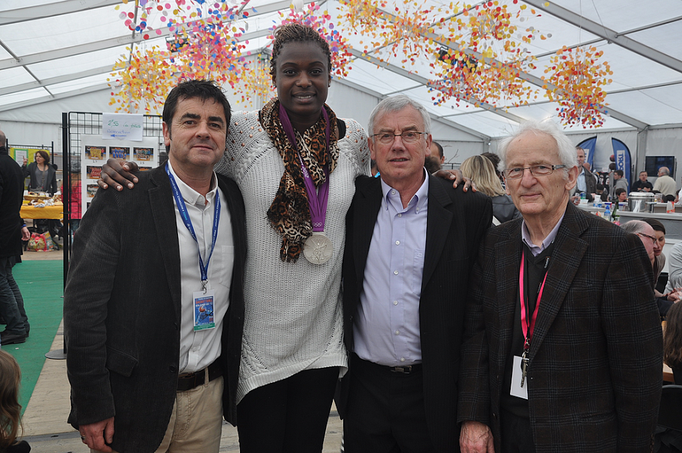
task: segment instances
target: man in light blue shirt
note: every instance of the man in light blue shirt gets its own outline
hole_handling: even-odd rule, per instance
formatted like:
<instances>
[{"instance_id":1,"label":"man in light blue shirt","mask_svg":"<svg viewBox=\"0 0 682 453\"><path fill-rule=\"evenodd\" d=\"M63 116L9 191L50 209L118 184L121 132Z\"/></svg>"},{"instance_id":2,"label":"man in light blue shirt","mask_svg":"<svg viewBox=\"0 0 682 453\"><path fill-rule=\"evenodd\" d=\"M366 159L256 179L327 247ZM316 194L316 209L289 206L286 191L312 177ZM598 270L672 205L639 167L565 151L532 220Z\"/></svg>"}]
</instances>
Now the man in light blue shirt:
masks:
<instances>
[{"instance_id":1,"label":"man in light blue shirt","mask_svg":"<svg viewBox=\"0 0 682 453\"><path fill-rule=\"evenodd\" d=\"M404 95L383 100L371 114L368 128L370 150L380 172L380 178L359 177L356 181L356 191L347 219L347 239L344 260L344 296L345 340L350 356L349 371L342 381L339 407L344 417L345 452L349 453L368 452L458 452L458 433L456 420L458 364L466 290L478 247L491 221L492 206L489 198L481 194L464 194L461 189L453 189L450 181L429 176L424 169L424 159L431 143L430 118L424 107Z\"/></svg>"}]
</instances>

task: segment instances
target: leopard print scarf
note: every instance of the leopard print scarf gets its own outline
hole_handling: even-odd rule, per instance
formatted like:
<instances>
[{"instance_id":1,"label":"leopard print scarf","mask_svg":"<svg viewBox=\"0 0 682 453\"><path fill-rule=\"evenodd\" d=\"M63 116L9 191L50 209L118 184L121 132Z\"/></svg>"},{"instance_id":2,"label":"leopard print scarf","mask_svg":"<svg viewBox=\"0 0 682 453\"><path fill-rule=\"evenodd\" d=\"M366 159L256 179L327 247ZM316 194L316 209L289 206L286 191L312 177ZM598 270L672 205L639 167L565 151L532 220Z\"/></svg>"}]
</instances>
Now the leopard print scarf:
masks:
<instances>
[{"instance_id":1,"label":"leopard print scarf","mask_svg":"<svg viewBox=\"0 0 682 453\"><path fill-rule=\"evenodd\" d=\"M278 190L267 214L269 222L282 238L282 244L280 250L280 260L287 262L296 262L301 254L305 240L312 234L312 225L306 189L298 155L302 158L317 189L326 179L324 169L327 165L330 173L334 171L338 158L337 118L333 111L325 104L330 124L330 150L326 153L325 121L323 116L311 127L302 134L295 130L298 152L294 149L287 137L279 118L279 101L275 98L266 104L259 113L259 121L278 151L284 162L285 170L281 178Z\"/></svg>"}]
</instances>

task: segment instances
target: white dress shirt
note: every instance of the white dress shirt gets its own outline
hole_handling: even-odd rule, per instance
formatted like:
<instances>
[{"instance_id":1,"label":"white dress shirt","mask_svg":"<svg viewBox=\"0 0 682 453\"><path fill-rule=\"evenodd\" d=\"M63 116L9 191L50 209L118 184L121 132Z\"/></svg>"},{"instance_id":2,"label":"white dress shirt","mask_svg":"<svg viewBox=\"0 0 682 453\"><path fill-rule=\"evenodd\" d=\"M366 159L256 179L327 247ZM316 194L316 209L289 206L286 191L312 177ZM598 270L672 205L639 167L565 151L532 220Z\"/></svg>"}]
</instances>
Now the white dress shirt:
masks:
<instances>
[{"instance_id":1,"label":"white dress shirt","mask_svg":"<svg viewBox=\"0 0 682 453\"><path fill-rule=\"evenodd\" d=\"M423 184L409 202L407 208L403 208L399 192L381 181L383 198L374 228L367 259L359 308L354 325L354 342L355 352L361 359L388 366L397 366L421 363L420 329L419 312L426 240L428 197L428 175Z\"/></svg>"},{"instance_id":2,"label":"white dress shirt","mask_svg":"<svg viewBox=\"0 0 682 453\"><path fill-rule=\"evenodd\" d=\"M229 294L234 258L234 247L230 216L225 197L218 187L215 173L211 184L212 190L204 197L186 184L179 178L168 161L169 168L174 177L187 208L197 238L196 242L184 223L176 206L175 211L180 253L181 289L180 374L189 373L203 369L215 361L221 355L221 338L224 320L229 304ZM220 196L221 207L216 244L208 266L208 289L215 291L214 306L215 328L194 331L194 306L193 293L202 291L201 274L199 266L199 252L205 265L211 248L216 194Z\"/></svg>"}]
</instances>

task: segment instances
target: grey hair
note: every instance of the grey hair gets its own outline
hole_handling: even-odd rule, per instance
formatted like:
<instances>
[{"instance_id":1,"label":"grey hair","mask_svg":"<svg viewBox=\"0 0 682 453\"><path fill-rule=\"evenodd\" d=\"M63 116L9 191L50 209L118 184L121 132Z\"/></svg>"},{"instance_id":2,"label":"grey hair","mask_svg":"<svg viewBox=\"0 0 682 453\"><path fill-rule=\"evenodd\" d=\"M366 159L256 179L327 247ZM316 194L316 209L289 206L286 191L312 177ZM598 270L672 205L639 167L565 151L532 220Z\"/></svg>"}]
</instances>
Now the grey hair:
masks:
<instances>
[{"instance_id":1,"label":"grey hair","mask_svg":"<svg viewBox=\"0 0 682 453\"><path fill-rule=\"evenodd\" d=\"M650 227L649 224L641 220L631 220L620 226L625 231L629 233L635 234L642 233Z\"/></svg>"},{"instance_id":2,"label":"grey hair","mask_svg":"<svg viewBox=\"0 0 682 453\"><path fill-rule=\"evenodd\" d=\"M500 170L506 170L506 155L511 142L515 139L527 133L532 133L537 135L544 134L551 136L557 144L558 154L562 164L566 166L565 173L567 175L570 168L577 166L577 155L575 145L571 142L563 131L559 128L557 124L551 121L529 121L521 124L514 134L502 140L498 152L500 159Z\"/></svg>"},{"instance_id":3,"label":"grey hair","mask_svg":"<svg viewBox=\"0 0 682 453\"><path fill-rule=\"evenodd\" d=\"M382 113L387 112L396 112L400 111L406 107L410 106L417 110L421 114L424 125L424 130L427 134L431 134L431 123L430 116L424 106L405 95L396 95L384 99L374 108L370 115L367 130L370 137L374 134L374 124L377 116Z\"/></svg>"},{"instance_id":4,"label":"grey hair","mask_svg":"<svg viewBox=\"0 0 682 453\"><path fill-rule=\"evenodd\" d=\"M670 175L670 170L666 167L662 167L658 170L665 175Z\"/></svg>"}]
</instances>

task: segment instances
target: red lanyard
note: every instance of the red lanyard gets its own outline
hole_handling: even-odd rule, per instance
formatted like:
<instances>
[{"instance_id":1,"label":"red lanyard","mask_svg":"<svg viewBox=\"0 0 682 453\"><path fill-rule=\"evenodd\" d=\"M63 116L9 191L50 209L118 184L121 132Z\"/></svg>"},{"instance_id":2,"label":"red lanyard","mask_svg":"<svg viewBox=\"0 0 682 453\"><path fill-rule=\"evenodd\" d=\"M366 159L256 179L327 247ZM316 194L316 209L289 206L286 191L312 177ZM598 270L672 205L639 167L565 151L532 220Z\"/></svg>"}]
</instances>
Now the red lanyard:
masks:
<instances>
[{"instance_id":1,"label":"red lanyard","mask_svg":"<svg viewBox=\"0 0 682 453\"><path fill-rule=\"evenodd\" d=\"M524 296L524 274L525 252L523 250L520 268L520 274L519 278L520 290L521 316L521 320L522 332L525 339L524 350L528 351L530 348L530 341L532 337L536 321L541 298L543 293L547 276L546 272L542 284L538 293L536 304L530 322L527 318L526 300Z\"/></svg>"}]
</instances>

